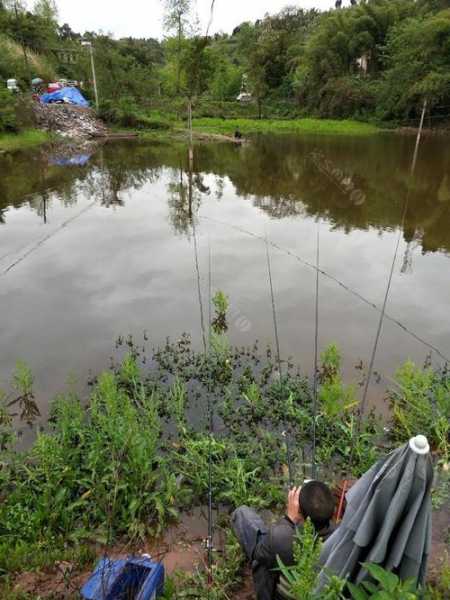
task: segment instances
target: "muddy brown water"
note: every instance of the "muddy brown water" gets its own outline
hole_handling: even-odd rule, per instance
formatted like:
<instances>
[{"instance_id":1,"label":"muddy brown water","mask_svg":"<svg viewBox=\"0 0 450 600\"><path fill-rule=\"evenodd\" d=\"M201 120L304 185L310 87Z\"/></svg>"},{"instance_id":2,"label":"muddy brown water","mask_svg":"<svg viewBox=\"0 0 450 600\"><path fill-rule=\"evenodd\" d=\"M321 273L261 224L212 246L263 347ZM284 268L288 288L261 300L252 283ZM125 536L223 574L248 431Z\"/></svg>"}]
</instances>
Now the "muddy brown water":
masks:
<instances>
[{"instance_id":1,"label":"muddy brown water","mask_svg":"<svg viewBox=\"0 0 450 600\"><path fill-rule=\"evenodd\" d=\"M199 308L192 222L194 218L204 313L207 319L209 255L211 251L213 289L223 289L231 299L230 338L238 344L274 342L264 237L277 246L270 247L280 344L283 357L291 355L306 373L312 373L314 334L316 236L320 231L320 266L327 275L320 275L320 350L334 340L342 350L346 380L361 378L354 366L369 359L380 315L370 304L382 305L397 239L400 232L400 245L386 312L410 331L385 319L374 369L383 376L372 384L371 399L383 410L383 393L396 368L408 358L422 364L431 349L416 339L421 337L445 356L450 357L450 156L447 139L423 139L415 174L409 174L415 138L383 135L372 137L257 137L248 145L213 144L196 146L193 177L187 173L187 148L181 144L144 144L134 141L115 141L92 154L66 157L40 151L0 157L0 379L5 388L18 358L28 362L34 373L37 399L44 416L51 397L73 385L82 388L89 375L108 366L117 336L131 333L139 338L146 329L153 345L190 331L196 344L201 344ZM434 350L431 359L438 365L444 359ZM404 223L402 217L406 197L408 202Z\"/></svg>"}]
</instances>

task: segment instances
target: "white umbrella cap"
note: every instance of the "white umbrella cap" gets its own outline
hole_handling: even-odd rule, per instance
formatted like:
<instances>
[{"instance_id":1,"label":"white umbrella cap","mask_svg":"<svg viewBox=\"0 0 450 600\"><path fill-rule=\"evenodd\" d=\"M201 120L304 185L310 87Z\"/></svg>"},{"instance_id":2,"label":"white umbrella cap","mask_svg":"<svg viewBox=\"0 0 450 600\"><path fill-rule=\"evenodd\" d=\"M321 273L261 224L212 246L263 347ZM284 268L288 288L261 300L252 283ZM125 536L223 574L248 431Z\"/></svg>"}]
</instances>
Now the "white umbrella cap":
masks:
<instances>
[{"instance_id":1,"label":"white umbrella cap","mask_svg":"<svg viewBox=\"0 0 450 600\"><path fill-rule=\"evenodd\" d=\"M416 453L422 455L429 453L430 447L427 438L423 435L418 435L409 440L409 445L412 450Z\"/></svg>"}]
</instances>

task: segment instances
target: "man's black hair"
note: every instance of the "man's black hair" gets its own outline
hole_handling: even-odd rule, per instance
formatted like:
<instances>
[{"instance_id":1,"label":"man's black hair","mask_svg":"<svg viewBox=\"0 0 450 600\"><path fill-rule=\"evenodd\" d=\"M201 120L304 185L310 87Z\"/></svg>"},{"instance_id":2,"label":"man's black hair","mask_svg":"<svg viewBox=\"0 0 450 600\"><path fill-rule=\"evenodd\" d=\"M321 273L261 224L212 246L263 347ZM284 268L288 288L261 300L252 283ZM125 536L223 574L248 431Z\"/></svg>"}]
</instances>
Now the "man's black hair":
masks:
<instances>
[{"instance_id":1,"label":"man's black hair","mask_svg":"<svg viewBox=\"0 0 450 600\"><path fill-rule=\"evenodd\" d=\"M310 481L302 486L299 499L301 513L306 520L309 516L317 532L329 525L335 509L335 501L332 493L326 484L319 481Z\"/></svg>"}]
</instances>

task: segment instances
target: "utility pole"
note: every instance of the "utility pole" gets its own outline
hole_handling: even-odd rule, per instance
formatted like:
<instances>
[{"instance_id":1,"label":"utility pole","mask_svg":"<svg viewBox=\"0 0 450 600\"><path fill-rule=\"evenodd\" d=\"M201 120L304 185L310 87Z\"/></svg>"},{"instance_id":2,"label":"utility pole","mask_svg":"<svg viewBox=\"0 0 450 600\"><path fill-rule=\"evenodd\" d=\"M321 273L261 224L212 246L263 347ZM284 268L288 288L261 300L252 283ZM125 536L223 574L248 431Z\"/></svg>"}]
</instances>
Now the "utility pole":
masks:
<instances>
[{"instance_id":1,"label":"utility pole","mask_svg":"<svg viewBox=\"0 0 450 600\"><path fill-rule=\"evenodd\" d=\"M94 89L96 108L98 112L99 109L99 101L97 83L95 67L93 48L92 42L88 41L81 41L81 45L89 48L92 74Z\"/></svg>"}]
</instances>

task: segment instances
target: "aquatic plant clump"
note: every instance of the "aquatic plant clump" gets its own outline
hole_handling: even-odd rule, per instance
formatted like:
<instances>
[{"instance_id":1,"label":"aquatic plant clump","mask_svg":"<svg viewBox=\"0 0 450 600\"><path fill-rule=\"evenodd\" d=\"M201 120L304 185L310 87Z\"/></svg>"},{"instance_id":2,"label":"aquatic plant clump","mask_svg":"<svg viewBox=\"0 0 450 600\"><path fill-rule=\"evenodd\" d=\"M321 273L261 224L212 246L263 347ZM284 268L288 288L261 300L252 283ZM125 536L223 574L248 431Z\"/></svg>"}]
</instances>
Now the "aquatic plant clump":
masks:
<instances>
[{"instance_id":1,"label":"aquatic plant clump","mask_svg":"<svg viewBox=\"0 0 450 600\"><path fill-rule=\"evenodd\" d=\"M450 457L450 375L447 367L437 370L432 369L428 364L425 369L419 369L411 361L407 361L396 373L396 381L399 386L391 391L390 396L392 411L392 435L394 439L399 440L409 437L417 431L426 431L432 447L438 452L444 463L448 464Z\"/></svg>"},{"instance_id":2,"label":"aquatic plant clump","mask_svg":"<svg viewBox=\"0 0 450 600\"><path fill-rule=\"evenodd\" d=\"M159 534L186 509L207 503L209 466L214 503L229 511L242 504L278 511L283 505L288 484L288 461L296 484L311 475L313 401L311 379L301 374L291 361L282 362L281 375L278 361L269 347L261 350L257 341L252 347L232 348L223 332L211 330L208 352L195 350L187 334L147 354L148 336L139 344L131 337L117 340L117 355L110 369L92 380L89 400L85 402L72 393L55 398L47 432L39 432L33 446L23 454L14 450L15 438L8 406L26 406L24 419L33 416L33 379L28 369L20 364L12 382L19 401L4 400L1 418L2 466L0 470L0 569L4 572L42 564L44 554L53 561L56 549L80 552L94 543L108 547L118 540L136 542ZM321 356L316 432L316 455L320 477L332 484L348 476L356 477L372 465L380 453L404 436L396 421L405 422L402 405L397 406L389 439L373 413L366 415L358 431L358 405L355 386L344 384L340 373L341 357L337 347L331 344ZM434 440L435 419L423 422L423 431ZM431 375L406 365L401 373L415 377ZM448 375L440 373L440 385L448 386ZM211 433L207 406L211 406L213 416ZM441 456L445 458L445 446L436 444ZM224 315L222 298L216 307ZM236 570L242 561L235 556ZM430 378L430 392L436 388Z\"/></svg>"}]
</instances>

